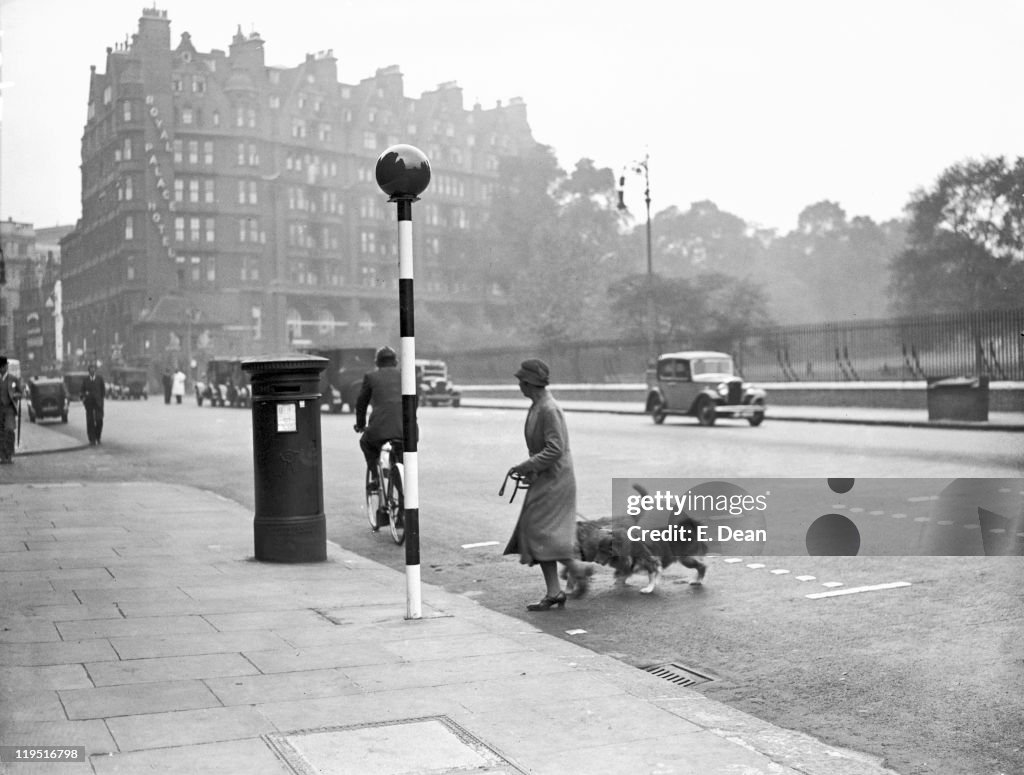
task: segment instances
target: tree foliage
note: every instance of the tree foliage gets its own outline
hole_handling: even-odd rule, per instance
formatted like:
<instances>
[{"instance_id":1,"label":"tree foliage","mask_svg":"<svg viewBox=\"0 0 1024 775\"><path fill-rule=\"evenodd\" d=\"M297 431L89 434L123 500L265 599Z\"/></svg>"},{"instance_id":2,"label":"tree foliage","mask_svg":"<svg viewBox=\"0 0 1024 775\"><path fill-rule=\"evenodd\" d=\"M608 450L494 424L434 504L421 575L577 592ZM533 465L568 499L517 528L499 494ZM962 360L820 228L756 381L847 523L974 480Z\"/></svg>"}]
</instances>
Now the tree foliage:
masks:
<instances>
[{"instance_id":1,"label":"tree foliage","mask_svg":"<svg viewBox=\"0 0 1024 775\"><path fill-rule=\"evenodd\" d=\"M992 159L973 160L954 165L944 171L932 189L915 191L907 208L909 217L907 246L892 262L891 291L897 306L906 313L981 310L1019 305L1024 297L1024 157L1011 164L1003 156Z\"/></svg>"}]
</instances>

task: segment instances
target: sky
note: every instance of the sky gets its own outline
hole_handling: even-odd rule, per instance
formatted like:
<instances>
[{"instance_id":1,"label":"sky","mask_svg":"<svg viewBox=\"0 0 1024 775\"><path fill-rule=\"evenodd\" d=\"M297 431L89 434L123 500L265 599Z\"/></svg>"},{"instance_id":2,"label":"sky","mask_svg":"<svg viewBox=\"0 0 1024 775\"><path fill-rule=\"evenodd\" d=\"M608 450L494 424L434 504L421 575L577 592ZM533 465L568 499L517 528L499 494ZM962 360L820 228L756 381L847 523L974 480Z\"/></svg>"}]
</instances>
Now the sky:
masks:
<instances>
[{"instance_id":1,"label":"sky","mask_svg":"<svg viewBox=\"0 0 1024 775\"><path fill-rule=\"evenodd\" d=\"M1024 4L1014 0L736 0L615 0L387 0L157 0L171 20L172 47L188 31L197 50L227 49L237 28L264 38L267 65L296 66L310 53L333 49L341 82L354 84L389 65L399 65L411 98L451 80L462 86L465 108L523 98L535 140L552 147L565 170L584 157L618 172L647 155L653 212L706 200L754 225L789 232L806 206L825 200L837 202L850 217L865 215L879 222L900 216L915 189L931 187L945 168L970 158L1024 155L1024 104L1018 41L1024 29ZM80 142L85 119L90 64L105 72L106 50L136 32L141 11L154 0L1 0L3 106L0 134L0 218L33 223L37 228L74 223L80 215ZM642 177L629 173L626 195L632 214L643 220Z\"/></svg>"}]
</instances>

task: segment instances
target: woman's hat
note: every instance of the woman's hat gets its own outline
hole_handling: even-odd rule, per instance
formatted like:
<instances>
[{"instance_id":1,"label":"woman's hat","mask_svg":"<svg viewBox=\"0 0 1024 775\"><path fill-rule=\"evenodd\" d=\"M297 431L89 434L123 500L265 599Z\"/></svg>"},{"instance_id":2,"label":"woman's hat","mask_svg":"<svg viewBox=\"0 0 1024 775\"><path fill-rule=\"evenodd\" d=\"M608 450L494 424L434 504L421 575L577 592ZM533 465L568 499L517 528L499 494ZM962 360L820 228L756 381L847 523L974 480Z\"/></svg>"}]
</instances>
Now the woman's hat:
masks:
<instances>
[{"instance_id":1,"label":"woman's hat","mask_svg":"<svg viewBox=\"0 0 1024 775\"><path fill-rule=\"evenodd\" d=\"M549 367L542 360L536 359L529 359L522 362L519 370L514 374L519 380L538 387L546 387L549 383Z\"/></svg>"}]
</instances>

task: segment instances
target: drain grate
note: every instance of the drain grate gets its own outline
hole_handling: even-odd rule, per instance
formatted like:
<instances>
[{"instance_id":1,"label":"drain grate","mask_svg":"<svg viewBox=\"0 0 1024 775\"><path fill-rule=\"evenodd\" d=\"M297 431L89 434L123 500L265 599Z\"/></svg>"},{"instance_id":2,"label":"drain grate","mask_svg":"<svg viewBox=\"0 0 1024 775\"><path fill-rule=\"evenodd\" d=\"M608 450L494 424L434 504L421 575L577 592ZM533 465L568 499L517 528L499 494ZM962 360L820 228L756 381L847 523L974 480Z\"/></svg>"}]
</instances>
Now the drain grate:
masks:
<instances>
[{"instance_id":1,"label":"drain grate","mask_svg":"<svg viewBox=\"0 0 1024 775\"><path fill-rule=\"evenodd\" d=\"M697 671L691 668L675 663L664 663L643 668L647 672L657 677L662 678L680 686L688 687L693 685L715 681L714 677Z\"/></svg>"}]
</instances>

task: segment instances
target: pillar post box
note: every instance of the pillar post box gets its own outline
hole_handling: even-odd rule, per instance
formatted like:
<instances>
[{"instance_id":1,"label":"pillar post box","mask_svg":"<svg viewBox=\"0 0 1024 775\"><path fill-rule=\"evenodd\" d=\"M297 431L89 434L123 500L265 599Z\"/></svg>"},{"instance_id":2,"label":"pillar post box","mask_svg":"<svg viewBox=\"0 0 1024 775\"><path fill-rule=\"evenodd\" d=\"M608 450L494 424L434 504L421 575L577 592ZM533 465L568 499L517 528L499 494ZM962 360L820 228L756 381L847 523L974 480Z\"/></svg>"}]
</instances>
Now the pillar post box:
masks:
<instances>
[{"instance_id":1,"label":"pillar post box","mask_svg":"<svg viewBox=\"0 0 1024 775\"><path fill-rule=\"evenodd\" d=\"M320 375L327 366L327 359L302 354L248 358L242 364L242 369L249 374L251 383L255 500L254 535L255 556L257 560L294 563L326 561L326 522L323 500L322 453L320 422Z\"/></svg>"}]
</instances>

